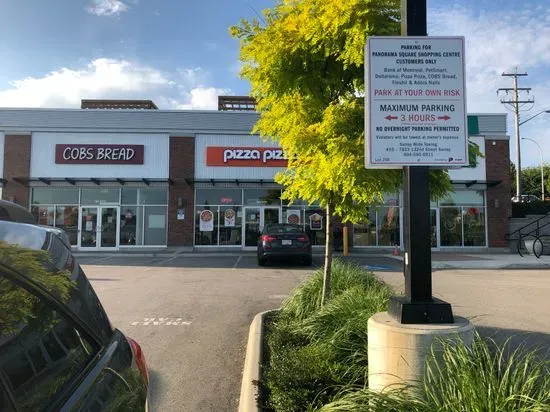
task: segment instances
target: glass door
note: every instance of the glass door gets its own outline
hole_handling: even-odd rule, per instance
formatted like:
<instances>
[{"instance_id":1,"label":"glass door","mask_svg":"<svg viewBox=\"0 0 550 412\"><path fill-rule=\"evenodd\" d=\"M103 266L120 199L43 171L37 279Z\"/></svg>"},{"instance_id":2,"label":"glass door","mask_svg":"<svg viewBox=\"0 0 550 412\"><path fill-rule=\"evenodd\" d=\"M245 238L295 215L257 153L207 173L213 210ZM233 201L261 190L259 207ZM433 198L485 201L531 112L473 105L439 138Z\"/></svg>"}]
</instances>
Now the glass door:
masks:
<instances>
[{"instance_id":1,"label":"glass door","mask_svg":"<svg viewBox=\"0 0 550 412\"><path fill-rule=\"evenodd\" d=\"M118 220L119 211L118 207L108 206L96 207L81 207L80 214L79 239L79 248L84 250L99 249L116 249L118 245L119 231L119 218Z\"/></svg>"},{"instance_id":2,"label":"glass door","mask_svg":"<svg viewBox=\"0 0 550 412\"><path fill-rule=\"evenodd\" d=\"M98 236L99 225L98 224L98 207L82 207L80 211L79 243L78 246L82 249L96 249L99 247Z\"/></svg>"},{"instance_id":3,"label":"glass door","mask_svg":"<svg viewBox=\"0 0 550 412\"><path fill-rule=\"evenodd\" d=\"M439 210L437 209L431 209L430 212L431 234L431 248L436 250L439 249L440 245L439 234L440 233L439 228Z\"/></svg>"},{"instance_id":4,"label":"glass door","mask_svg":"<svg viewBox=\"0 0 550 412\"><path fill-rule=\"evenodd\" d=\"M280 223L280 209L279 207L275 208L265 207L262 209L262 213L261 229L262 231L265 226L266 225L271 224Z\"/></svg>"},{"instance_id":5,"label":"glass door","mask_svg":"<svg viewBox=\"0 0 550 412\"><path fill-rule=\"evenodd\" d=\"M260 228L261 224L261 213L262 209L259 207L244 207L244 220L243 231L244 247L256 247L261 230Z\"/></svg>"},{"instance_id":6,"label":"glass door","mask_svg":"<svg viewBox=\"0 0 550 412\"><path fill-rule=\"evenodd\" d=\"M259 237L263 229L266 224L280 223L281 211L279 207L244 207L244 222L243 229L244 247L257 247Z\"/></svg>"},{"instance_id":7,"label":"glass door","mask_svg":"<svg viewBox=\"0 0 550 412\"><path fill-rule=\"evenodd\" d=\"M100 242L99 247L112 249L118 247L117 241L119 238L119 230L118 207L100 207L101 223L99 233L100 231Z\"/></svg>"}]
</instances>

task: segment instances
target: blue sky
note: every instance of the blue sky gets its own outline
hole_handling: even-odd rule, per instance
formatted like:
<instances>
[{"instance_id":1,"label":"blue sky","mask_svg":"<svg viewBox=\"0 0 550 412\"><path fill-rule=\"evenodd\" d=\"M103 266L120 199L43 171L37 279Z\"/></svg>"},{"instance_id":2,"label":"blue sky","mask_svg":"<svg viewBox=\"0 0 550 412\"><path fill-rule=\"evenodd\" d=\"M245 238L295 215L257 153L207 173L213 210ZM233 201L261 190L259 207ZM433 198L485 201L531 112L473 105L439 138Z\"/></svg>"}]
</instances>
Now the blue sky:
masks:
<instances>
[{"instance_id":1,"label":"blue sky","mask_svg":"<svg viewBox=\"0 0 550 412\"><path fill-rule=\"evenodd\" d=\"M239 79L238 42L229 36L228 27L243 18L250 19L263 9L275 5L274 0L0 0L0 107L79 107L80 98L151 98L163 109L216 109L218 94L248 94L249 84ZM509 133L513 137L512 115L499 101L495 90L500 87L512 87L511 80L501 77L501 73L519 66L519 70L528 72L529 76L521 80L521 87L532 87L536 102L531 110L522 114L523 120L543 109L550 109L550 6L547 0L526 0L522 2L511 0L434 0L428 2L428 25L430 35L465 35L467 44L466 52L468 111L482 113L509 112ZM522 136L536 139L546 152L550 152L550 114L543 114L521 127ZM532 142L524 141L522 145L522 161L525 166L538 164L538 150ZM513 159L516 154L511 143Z\"/></svg>"}]
</instances>

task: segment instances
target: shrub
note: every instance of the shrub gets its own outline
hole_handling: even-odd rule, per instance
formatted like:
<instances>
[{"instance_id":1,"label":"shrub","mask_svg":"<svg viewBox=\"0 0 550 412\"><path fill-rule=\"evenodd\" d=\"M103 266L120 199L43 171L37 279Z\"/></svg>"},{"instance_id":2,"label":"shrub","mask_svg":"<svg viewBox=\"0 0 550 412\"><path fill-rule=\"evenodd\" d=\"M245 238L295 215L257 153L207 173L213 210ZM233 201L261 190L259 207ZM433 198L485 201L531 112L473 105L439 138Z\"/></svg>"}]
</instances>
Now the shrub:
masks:
<instances>
[{"instance_id":1,"label":"shrub","mask_svg":"<svg viewBox=\"0 0 550 412\"><path fill-rule=\"evenodd\" d=\"M284 301L281 310L281 316L293 320L301 321L307 318L320 309L321 305L323 278L323 268L319 268L313 275L308 278L299 286L295 290L291 296ZM382 284L374 276L355 264L343 261L339 259L335 259L332 264L331 289L331 299L334 299L344 291L354 286L362 286L366 288L378 288Z\"/></svg>"},{"instance_id":2,"label":"shrub","mask_svg":"<svg viewBox=\"0 0 550 412\"><path fill-rule=\"evenodd\" d=\"M340 366L323 356L318 346L305 343L302 337L295 333L288 323L274 323L268 334L268 345L270 357L269 368L265 376L269 395L268 407L276 411L301 412L315 409L330 401L333 394L337 391L336 387L342 384L338 379Z\"/></svg>"},{"instance_id":3,"label":"shrub","mask_svg":"<svg viewBox=\"0 0 550 412\"><path fill-rule=\"evenodd\" d=\"M387 302L392 291L372 275L356 265L335 260L331 280L332 292L331 298L322 309L320 304L323 276L322 270L318 271L296 289L293 295L283 304L283 308L267 327L267 340L269 356L269 368L264 377L269 393L269 406L277 411L302 411L313 410L332 401L342 387L357 384L365 384L367 375L367 321L376 312L386 310Z\"/></svg>"},{"instance_id":4,"label":"shrub","mask_svg":"<svg viewBox=\"0 0 550 412\"><path fill-rule=\"evenodd\" d=\"M550 410L550 363L539 356L537 351L524 351L521 347L512 351L508 342L500 347L493 342L476 335L470 348L462 344L443 343L443 356L433 357L428 361L426 377L422 386L416 391L391 391L381 394L372 392L365 388L343 388L334 401L321 408L319 412L361 411L359 410L429 412L433 411L452 412L472 412L476 411L497 412L541 412Z\"/></svg>"}]
</instances>

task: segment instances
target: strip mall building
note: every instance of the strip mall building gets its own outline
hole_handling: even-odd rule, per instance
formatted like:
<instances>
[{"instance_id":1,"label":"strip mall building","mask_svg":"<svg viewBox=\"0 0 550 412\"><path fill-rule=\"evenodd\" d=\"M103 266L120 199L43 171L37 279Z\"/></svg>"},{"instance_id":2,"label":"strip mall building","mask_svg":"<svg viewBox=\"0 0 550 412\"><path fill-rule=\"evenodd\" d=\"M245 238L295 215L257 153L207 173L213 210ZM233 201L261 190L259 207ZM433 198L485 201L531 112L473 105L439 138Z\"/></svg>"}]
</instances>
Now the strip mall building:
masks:
<instances>
[{"instance_id":1,"label":"strip mall building","mask_svg":"<svg viewBox=\"0 0 550 412\"><path fill-rule=\"evenodd\" d=\"M128 248L175 246L200 248L237 249L255 248L258 233L267 222L293 222L305 226L315 245L324 246L326 218L322 207L300 203L289 206L280 200L281 187L274 182L274 175L287 165L282 152L274 143L264 141L251 133L259 114L238 104L231 109L231 99L220 98L220 111L159 111L151 101L83 101L82 109L0 109L0 168L3 198L30 208L39 223L63 228L68 234L74 247L80 250L114 250ZM507 246L505 238L511 213L509 169L509 137L506 132L506 114L468 115L469 136L484 155L473 166L449 171L455 192L431 204L432 245L435 250L482 250ZM386 196L385 204L368 209L368 223L349 225L350 245L354 248L391 248L402 243L402 202L400 194Z\"/></svg>"}]
</instances>

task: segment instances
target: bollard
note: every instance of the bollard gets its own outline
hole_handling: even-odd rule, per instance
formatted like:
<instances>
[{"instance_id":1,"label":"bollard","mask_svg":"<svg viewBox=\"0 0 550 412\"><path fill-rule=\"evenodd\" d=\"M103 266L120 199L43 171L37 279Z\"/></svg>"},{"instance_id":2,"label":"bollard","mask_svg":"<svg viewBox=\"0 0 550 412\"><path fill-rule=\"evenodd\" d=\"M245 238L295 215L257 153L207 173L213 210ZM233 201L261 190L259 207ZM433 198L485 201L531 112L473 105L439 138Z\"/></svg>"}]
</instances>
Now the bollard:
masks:
<instances>
[{"instance_id":1,"label":"bollard","mask_svg":"<svg viewBox=\"0 0 550 412\"><path fill-rule=\"evenodd\" d=\"M344 256L348 256L348 228L349 227L345 226L343 228L343 252Z\"/></svg>"}]
</instances>

